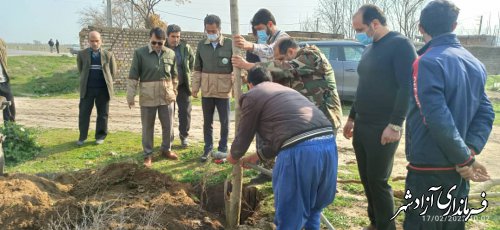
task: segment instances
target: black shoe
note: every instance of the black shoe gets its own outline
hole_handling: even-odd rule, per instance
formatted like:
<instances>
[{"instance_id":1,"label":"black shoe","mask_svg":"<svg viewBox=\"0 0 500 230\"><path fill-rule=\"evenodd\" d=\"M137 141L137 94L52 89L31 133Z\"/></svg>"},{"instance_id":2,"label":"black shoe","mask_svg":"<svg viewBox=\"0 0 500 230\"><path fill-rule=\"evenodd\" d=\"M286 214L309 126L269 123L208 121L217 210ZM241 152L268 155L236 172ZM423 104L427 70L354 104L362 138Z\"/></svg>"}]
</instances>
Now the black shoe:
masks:
<instances>
[{"instance_id":1,"label":"black shoe","mask_svg":"<svg viewBox=\"0 0 500 230\"><path fill-rule=\"evenodd\" d=\"M256 184L254 185L261 184L272 181L272 178L269 176L262 173L260 173L260 174L250 180L250 184Z\"/></svg>"},{"instance_id":2,"label":"black shoe","mask_svg":"<svg viewBox=\"0 0 500 230\"><path fill-rule=\"evenodd\" d=\"M200 158L200 162L203 163L207 161L210 155L211 151L207 151L209 152L205 152Z\"/></svg>"}]
</instances>

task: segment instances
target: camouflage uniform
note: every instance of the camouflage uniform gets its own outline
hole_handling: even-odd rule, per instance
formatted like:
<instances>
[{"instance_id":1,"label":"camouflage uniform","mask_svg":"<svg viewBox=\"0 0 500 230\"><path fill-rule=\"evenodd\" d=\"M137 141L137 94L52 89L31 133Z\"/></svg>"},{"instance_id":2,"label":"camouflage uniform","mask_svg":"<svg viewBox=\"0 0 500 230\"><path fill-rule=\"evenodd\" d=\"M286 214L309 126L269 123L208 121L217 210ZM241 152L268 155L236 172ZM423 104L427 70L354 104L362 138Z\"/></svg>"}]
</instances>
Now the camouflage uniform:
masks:
<instances>
[{"instance_id":1,"label":"camouflage uniform","mask_svg":"<svg viewBox=\"0 0 500 230\"><path fill-rule=\"evenodd\" d=\"M295 59L288 61L276 61L256 63L257 65L266 68L270 73L273 81L294 89L298 91L316 105L325 115L330 121L335 129L338 129L341 125L342 111L340 99L338 94L333 70L328 60L322 52L315 46L307 46L299 50Z\"/></svg>"}]
</instances>

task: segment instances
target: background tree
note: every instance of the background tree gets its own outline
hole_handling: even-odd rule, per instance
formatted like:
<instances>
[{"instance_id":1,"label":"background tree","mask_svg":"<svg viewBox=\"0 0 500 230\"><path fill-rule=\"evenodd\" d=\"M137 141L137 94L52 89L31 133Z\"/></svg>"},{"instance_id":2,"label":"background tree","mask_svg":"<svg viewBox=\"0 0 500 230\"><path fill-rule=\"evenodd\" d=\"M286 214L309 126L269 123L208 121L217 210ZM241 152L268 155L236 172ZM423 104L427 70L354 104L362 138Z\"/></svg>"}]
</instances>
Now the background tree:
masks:
<instances>
[{"instance_id":1,"label":"background tree","mask_svg":"<svg viewBox=\"0 0 500 230\"><path fill-rule=\"evenodd\" d=\"M392 9L391 14L391 23L395 29L409 38L414 39L417 34L418 36L418 23L420 15L420 12L423 7L425 0L391 0Z\"/></svg>"},{"instance_id":2,"label":"background tree","mask_svg":"<svg viewBox=\"0 0 500 230\"><path fill-rule=\"evenodd\" d=\"M123 0L132 3L135 7L136 11L140 14L143 20L146 27L149 26L153 25L153 21L150 20L156 20L157 18L151 15L155 15L155 8L160 2L165 1L175 1L176 4L181 4L188 3L191 1L189 0Z\"/></svg>"},{"instance_id":3,"label":"background tree","mask_svg":"<svg viewBox=\"0 0 500 230\"><path fill-rule=\"evenodd\" d=\"M320 19L320 30L326 32L340 34L344 34L345 38L354 38L355 31L352 28L352 18L354 14L363 4L374 4L378 6L383 10L387 17L389 26L393 30L398 31L410 38L414 38L418 30L418 19L425 0L319 0L317 8L315 10Z\"/></svg>"},{"instance_id":4,"label":"background tree","mask_svg":"<svg viewBox=\"0 0 500 230\"><path fill-rule=\"evenodd\" d=\"M160 2L175 2L175 4L180 4L189 3L191 0L112 0L112 17L113 27L124 28L150 28L151 25L156 24L160 25L158 20L160 20L159 15L155 14L155 10ZM79 22L82 27L92 26L101 27L106 27L106 5L102 7L88 7L83 9L79 12L80 16Z\"/></svg>"}]
</instances>

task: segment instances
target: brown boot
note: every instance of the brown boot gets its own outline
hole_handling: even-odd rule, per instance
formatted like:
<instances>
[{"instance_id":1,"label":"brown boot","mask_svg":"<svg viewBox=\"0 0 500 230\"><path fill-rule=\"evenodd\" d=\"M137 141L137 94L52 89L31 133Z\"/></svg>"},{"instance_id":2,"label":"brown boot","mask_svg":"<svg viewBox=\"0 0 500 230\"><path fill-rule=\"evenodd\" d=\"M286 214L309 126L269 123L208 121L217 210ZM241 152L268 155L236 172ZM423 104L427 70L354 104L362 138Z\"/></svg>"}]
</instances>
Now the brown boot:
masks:
<instances>
[{"instance_id":1,"label":"brown boot","mask_svg":"<svg viewBox=\"0 0 500 230\"><path fill-rule=\"evenodd\" d=\"M178 157L175 152L170 151L166 151L162 154L166 157L165 158L172 160L177 160L178 158Z\"/></svg>"},{"instance_id":2,"label":"brown boot","mask_svg":"<svg viewBox=\"0 0 500 230\"><path fill-rule=\"evenodd\" d=\"M152 165L152 156L149 156L144 158L144 162L143 164L146 168L150 168Z\"/></svg>"}]
</instances>

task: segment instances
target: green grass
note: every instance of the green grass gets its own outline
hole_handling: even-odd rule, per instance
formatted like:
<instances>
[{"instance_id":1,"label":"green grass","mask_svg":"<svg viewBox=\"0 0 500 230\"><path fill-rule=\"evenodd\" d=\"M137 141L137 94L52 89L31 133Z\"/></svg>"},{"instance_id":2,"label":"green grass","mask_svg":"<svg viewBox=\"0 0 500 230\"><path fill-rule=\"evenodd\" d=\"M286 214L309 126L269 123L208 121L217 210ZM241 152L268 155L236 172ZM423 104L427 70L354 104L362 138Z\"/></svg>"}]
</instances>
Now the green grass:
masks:
<instances>
[{"instance_id":1,"label":"green grass","mask_svg":"<svg viewBox=\"0 0 500 230\"><path fill-rule=\"evenodd\" d=\"M500 91L500 87L497 86L497 87L494 86L496 82L498 86L500 83L500 75L489 75L487 78L486 86L485 87L487 90Z\"/></svg>"},{"instance_id":2,"label":"green grass","mask_svg":"<svg viewBox=\"0 0 500 230\"><path fill-rule=\"evenodd\" d=\"M493 107L495 114L494 126L495 125L500 125L500 99L495 99L497 100L492 100Z\"/></svg>"},{"instance_id":3,"label":"green grass","mask_svg":"<svg viewBox=\"0 0 500 230\"><path fill-rule=\"evenodd\" d=\"M12 90L15 96L31 96L35 97L42 96L56 96L64 98L78 98L78 92L79 78L76 67L76 57L62 56L19 56L9 57L8 62L9 73L11 78L11 84Z\"/></svg>"},{"instance_id":4,"label":"green grass","mask_svg":"<svg viewBox=\"0 0 500 230\"><path fill-rule=\"evenodd\" d=\"M106 139L105 145L95 145L93 140L89 140L81 147L77 147L75 143L78 137L78 132L74 130L64 129L48 129L39 131L38 141L43 147L41 154L34 159L13 166L11 165L7 167L7 172L14 172L34 174L39 173L55 173L73 171L81 169L92 168L103 166L113 162L124 161L131 161L142 163L142 156L141 135L129 132L120 132L110 133ZM199 163L199 156L202 154L203 148L201 144L194 144L190 149L181 149L177 147L180 145L179 140L175 140L173 150L177 152L180 157L180 161L169 161L156 157L153 165L153 169L173 176L176 180L189 183L193 183L197 182L205 175L210 176L207 182L214 183L222 182L229 173L230 165L228 164L218 165L209 163L205 164ZM161 139L156 137L155 142L157 146L161 143ZM88 135L93 137L93 132Z\"/></svg>"}]
</instances>

